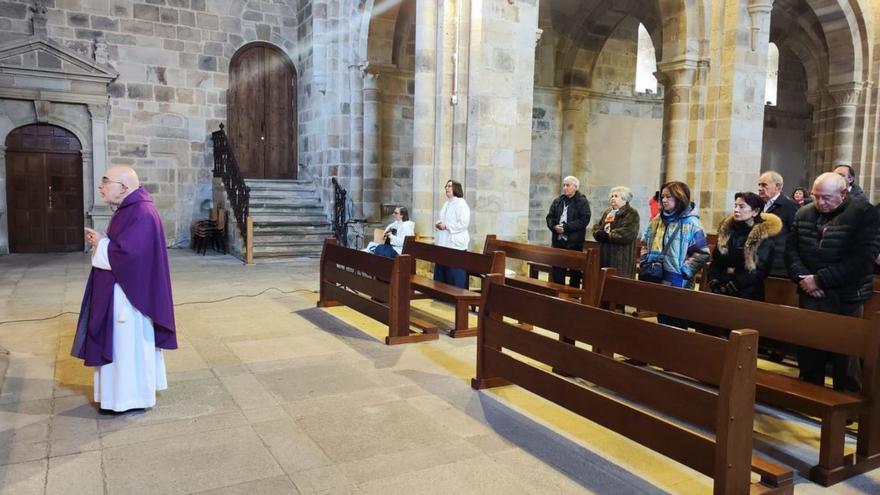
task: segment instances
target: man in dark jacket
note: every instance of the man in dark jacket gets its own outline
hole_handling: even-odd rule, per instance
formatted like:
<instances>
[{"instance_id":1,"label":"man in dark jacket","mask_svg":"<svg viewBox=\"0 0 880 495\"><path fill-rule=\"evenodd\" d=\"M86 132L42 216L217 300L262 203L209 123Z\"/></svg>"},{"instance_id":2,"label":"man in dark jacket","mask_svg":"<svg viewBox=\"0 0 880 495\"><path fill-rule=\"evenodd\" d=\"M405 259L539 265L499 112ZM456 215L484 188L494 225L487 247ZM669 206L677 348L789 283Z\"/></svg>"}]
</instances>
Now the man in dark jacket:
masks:
<instances>
[{"instance_id":1,"label":"man in dark jacket","mask_svg":"<svg viewBox=\"0 0 880 495\"><path fill-rule=\"evenodd\" d=\"M791 278L799 283L799 304L802 308L861 318L863 304L873 293L873 263L878 254L878 236L880 232L880 214L868 201L854 200L847 195L847 185L845 179L834 173L824 173L815 180L812 189L813 202L798 211L786 244L786 260ZM828 359L832 360L834 389L858 392L861 385L858 359L803 347L798 349L798 359L801 379L820 385L824 384L825 364ZM829 328L829 333L842 330Z\"/></svg>"},{"instance_id":2,"label":"man in dark jacket","mask_svg":"<svg viewBox=\"0 0 880 495\"><path fill-rule=\"evenodd\" d=\"M585 234L586 228L590 221L591 215L589 203L586 197L578 191L579 187L579 180L571 175L564 178L562 183L563 194L554 200L545 221L552 234L552 247L581 251L585 240ZM551 277L553 282L564 284L567 272L569 276L569 284L574 287L579 287L582 275L580 272L553 266Z\"/></svg>"},{"instance_id":3,"label":"man in dark jacket","mask_svg":"<svg viewBox=\"0 0 880 495\"><path fill-rule=\"evenodd\" d=\"M839 165L834 168L834 172L845 179L847 186L847 195L850 199L857 200L855 199L868 201L863 190L859 185L855 183L856 177L856 173L852 166L846 165Z\"/></svg>"},{"instance_id":4,"label":"man in dark jacket","mask_svg":"<svg viewBox=\"0 0 880 495\"><path fill-rule=\"evenodd\" d=\"M788 273L783 254L785 249L786 237L799 207L795 202L782 193L783 185L783 177L775 171L767 171L760 176L758 182L758 195L764 202L764 212L773 214L780 218L783 224L781 232L774 239L774 255L770 276L788 278Z\"/></svg>"}]
</instances>

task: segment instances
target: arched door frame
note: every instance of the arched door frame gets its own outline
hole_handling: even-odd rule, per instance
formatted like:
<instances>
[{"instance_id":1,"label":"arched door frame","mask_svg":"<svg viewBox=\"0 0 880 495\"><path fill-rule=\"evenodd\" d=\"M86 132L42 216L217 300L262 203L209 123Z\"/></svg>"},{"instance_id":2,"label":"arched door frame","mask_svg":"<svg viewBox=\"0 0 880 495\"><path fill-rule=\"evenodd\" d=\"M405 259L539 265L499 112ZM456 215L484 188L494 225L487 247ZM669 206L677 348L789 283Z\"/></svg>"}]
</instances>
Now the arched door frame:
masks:
<instances>
[{"instance_id":1,"label":"arched door frame","mask_svg":"<svg viewBox=\"0 0 880 495\"><path fill-rule=\"evenodd\" d=\"M298 115L299 107L298 109L299 78L300 74L294 61L283 47L268 41L252 41L244 44L238 47L230 60L228 68L229 79L229 85L227 95L227 109L231 108L229 99L233 93L233 82L232 77L233 71L242 55L249 50L256 47L260 47L267 48L277 53L286 66L292 73L292 87L291 102L294 106L292 115L293 119L290 139L292 147L289 158L292 162L293 172L294 177L298 177L299 128ZM232 131L229 120L229 112L227 112L227 122L228 132Z\"/></svg>"}]
</instances>

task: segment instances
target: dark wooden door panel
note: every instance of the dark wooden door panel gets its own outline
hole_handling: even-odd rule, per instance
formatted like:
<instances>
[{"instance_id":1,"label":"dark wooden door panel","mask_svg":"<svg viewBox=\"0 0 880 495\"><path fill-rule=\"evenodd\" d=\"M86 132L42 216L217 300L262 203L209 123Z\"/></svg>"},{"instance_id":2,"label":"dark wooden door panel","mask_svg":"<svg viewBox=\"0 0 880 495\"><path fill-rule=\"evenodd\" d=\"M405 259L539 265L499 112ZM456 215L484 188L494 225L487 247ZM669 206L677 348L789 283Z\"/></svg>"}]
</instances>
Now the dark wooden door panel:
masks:
<instances>
[{"instance_id":1,"label":"dark wooden door panel","mask_svg":"<svg viewBox=\"0 0 880 495\"><path fill-rule=\"evenodd\" d=\"M78 251L84 249L84 232L82 164L79 142L75 136L62 128L46 125L30 125L15 130L7 138L7 192L10 250L17 253L61 252Z\"/></svg>"},{"instance_id":2,"label":"dark wooden door panel","mask_svg":"<svg viewBox=\"0 0 880 495\"><path fill-rule=\"evenodd\" d=\"M230 139L239 168L245 178L264 178L263 116L265 109L265 97L263 76L264 70L263 47L249 48L239 56L231 78L235 102L230 110Z\"/></svg>"},{"instance_id":3,"label":"dark wooden door panel","mask_svg":"<svg viewBox=\"0 0 880 495\"><path fill-rule=\"evenodd\" d=\"M47 249L51 252L65 252L81 250L84 244L82 183L82 168L79 156L64 154L46 154L46 164L49 202L47 210L48 216Z\"/></svg>"},{"instance_id":4,"label":"dark wooden door panel","mask_svg":"<svg viewBox=\"0 0 880 495\"><path fill-rule=\"evenodd\" d=\"M245 48L233 58L230 68L230 83L228 102L229 138L242 175L247 178L296 179L296 76L294 67L284 53L269 44L254 44Z\"/></svg>"},{"instance_id":5,"label":"dark wooden door panel","mask_svg":"<svg viewBox=\"0 0 880 495\"><path fill-rule=\"evenodd\" d=\"M20 253L33 253L46 252L46 205L48 200L45 173L45 153L7 152L7 197L9 216L9 231L10 251Z\"/></svg>"}]
</instances>

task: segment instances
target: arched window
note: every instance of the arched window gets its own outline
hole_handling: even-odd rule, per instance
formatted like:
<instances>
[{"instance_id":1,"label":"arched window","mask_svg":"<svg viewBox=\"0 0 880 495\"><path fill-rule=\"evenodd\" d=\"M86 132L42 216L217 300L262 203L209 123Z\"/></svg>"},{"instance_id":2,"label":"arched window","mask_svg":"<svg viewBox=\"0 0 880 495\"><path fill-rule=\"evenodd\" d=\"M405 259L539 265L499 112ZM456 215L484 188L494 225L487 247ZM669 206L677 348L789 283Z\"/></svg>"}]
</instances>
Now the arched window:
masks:
<instances>
[{"instance_id":1,"label":"arched window","mask_svg":"<svg viewBox=\"0 0 880 495\"><path fill-rule=\"evenodd\" d=\"M779 71L779 51L777 45L770 41L768 48L768 56L767 71L765 91L765 99L766 105L772 106L776 106L777 102L777 91Z\"/></svg>"},{"instance_id":2,"label":"arched window","mask_svg":"<svg viewBox=\"0 0 880 495\"><path fill-rule=\"evenodd\" d=\"M657 81L654 72L656 72L656 58L654 46L651 38L644 25L640 23L638 30L637 55L635 89L636 93L657 93Z\"/></svg>"}]
</instances>

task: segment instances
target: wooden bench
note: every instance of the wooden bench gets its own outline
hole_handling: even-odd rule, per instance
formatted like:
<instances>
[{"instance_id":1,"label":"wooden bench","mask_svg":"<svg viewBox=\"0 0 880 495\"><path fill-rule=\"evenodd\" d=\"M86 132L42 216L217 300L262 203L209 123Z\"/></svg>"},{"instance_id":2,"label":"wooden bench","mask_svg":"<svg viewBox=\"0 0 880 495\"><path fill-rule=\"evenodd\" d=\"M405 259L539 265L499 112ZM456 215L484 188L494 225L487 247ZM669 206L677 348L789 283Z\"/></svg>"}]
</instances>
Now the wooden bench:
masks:
<instances>
[{"instance_id":1,"label":"wooden bench","mask_svg":"<svg viewBox=\"0 0 880 495\"><path fill-rule=\"evenodd\" d=\"M389 335L384 339L387 345L434 340L438 338L437 327L410 316L410 277L413 261L410 256L402 255L392 259L344 247L338 246L335 239L329 238L324 241L320 262L319 296L318 307L345 305L359 312L388 325ZM421 332L411 330L411 323L420 328Z\"/></svg>"},{"instance_id":2,"label":"wooden bench","mask_svg":"<svg viewBox=\"0 0 880 495\"><path fill-rule=\"evenodd\" d=\"M792 472L783 467L752 455L752 439L757 333L752 330L733 331L729 341L682 331L642 320L492 282L486 289L480 313L476 376L472 381L472 388L481 389L512 383L713 478L715 494L792 493ZM505 317L528 322L551 332L573 335L576 339L618 349L628 355L674 369L697 380L716 385L717 390L612 359L607 356L564 343L536 332L530 332L505 321ZM614 393L615 397L561 378L533 365L535 361L552 368L561 367L580 378ZM751 471L760 474L762 483L751 485ZM510 351L526 357L529 361L517 359ZM668 417L696 427L682 426ZM712 431L715 438L697 429Z\"/></svg>"},{"instance_id":3,"label":"wooden bench","mask_svg":"<svg viewBox=\"0 0 880 495\"><path fill-rule=\"evenodd\" d=\"M421 260L465 270L469 275L481 278L481 284L485 284L486 278L490 277L504 278L505 257L503 252L486 253L482 254L448 248L416 241L415 237L409 236L405 238L402 254L411 256L414 260ZM471 306L478 306L480 302L480 293L434 280L415 273L415 262L411 266L411 279L410 284L412 289L429 297L454 304L455 308L454 328L448 334L454 338L475 336L477 331L476 327L468 328L468 313Z\"/></svg>"},{"instance_id":4,"label":"wooden bench","mask_svg":"<svg viewBox=\"0 0 880 495\"><path fill-rule=\"evenodd\" d=\"M759 402L819 418L821 422L819 462L809 472L810 479L827 486L880 466L880 408L876 402L880 394L880 382L878 378L878 357L880 353L880 313L875 313L871 319L855 318L702 292L680 289L613 276L613 270L604 268L599 299L602 308L612 308L621 303L649 309L667 315L722 328L751 328L758 331L761 338L857 357L863 359L862 388L861 394L845 393L765 370L758 370L756 395ZM858 418L857 453L848 455L844 453L845 427L847 420ZM606 352L613 350L625 354L618 349L602 349Z\"/></svg>"},{"instance_id":5,"label":"wooden bench","mask_svg":"<svg viewBox=\"0 0 880 495\"><path fill-rule=\"evenodd\" d=\"M590 249L583 251L567 250L543 246L500 240L494 235L487 235L484 246L483 252L504 251L506 259L516 259L532 263L554 266L579 271L583 274L582 288L542 280L535 277L528 277L516 275L506 277L504 282L508 285L560 298L581 300L585 291L595 286L598 281L599 271L598 249Z\"/></svg>"}]
</instances>

